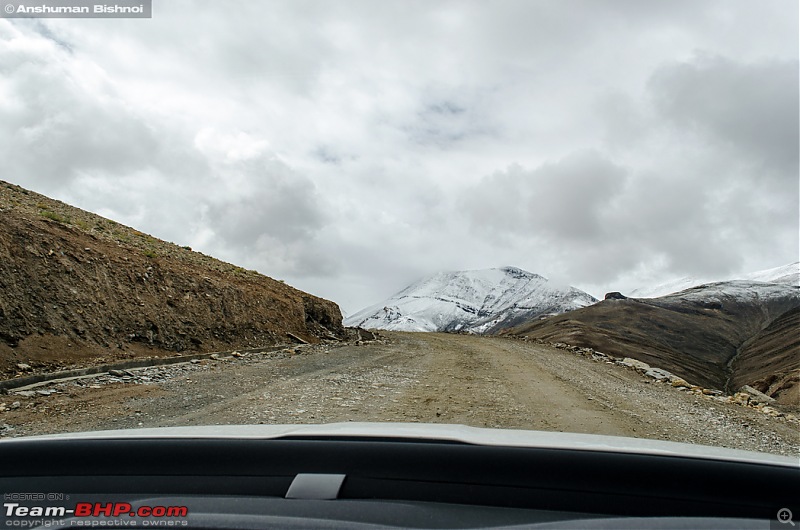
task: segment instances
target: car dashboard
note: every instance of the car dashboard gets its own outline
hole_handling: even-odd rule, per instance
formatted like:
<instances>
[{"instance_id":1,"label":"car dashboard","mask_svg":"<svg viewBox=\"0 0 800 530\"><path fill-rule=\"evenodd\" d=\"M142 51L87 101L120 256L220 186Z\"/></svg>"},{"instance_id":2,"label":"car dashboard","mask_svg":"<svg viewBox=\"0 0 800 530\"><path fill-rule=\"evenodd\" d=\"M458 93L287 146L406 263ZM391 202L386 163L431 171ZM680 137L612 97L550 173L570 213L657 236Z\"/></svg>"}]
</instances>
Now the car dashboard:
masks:
<instances>
[{"instance_id":1,"label":"car dashboard","mask_svg":"<svg viewBox=\"0 0 800 530\"><path fill-rule=\"evenodd\" d=\"M736 451L613 437L439 426L382 424L337 424L325 426L229 426L210 428L148 429L13 439L0 441L0 488L4 495L2 518L3 527L96 527L292 528L772 528L779 510L796 510L800 485L800 465L795 459Z\"/></svg>"}]
</instances>

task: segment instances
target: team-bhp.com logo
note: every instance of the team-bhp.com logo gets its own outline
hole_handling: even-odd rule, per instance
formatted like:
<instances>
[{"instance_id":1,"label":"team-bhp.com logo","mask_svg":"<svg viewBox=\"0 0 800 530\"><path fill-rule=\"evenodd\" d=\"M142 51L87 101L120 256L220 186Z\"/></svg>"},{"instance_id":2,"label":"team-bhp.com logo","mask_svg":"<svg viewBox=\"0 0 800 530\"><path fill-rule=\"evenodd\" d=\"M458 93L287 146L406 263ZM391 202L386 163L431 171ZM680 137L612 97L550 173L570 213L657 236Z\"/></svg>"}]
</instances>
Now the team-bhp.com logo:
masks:
<instances>
[{"instance_id":1,"label":"team-bhp.com logo","mask_svg":"<svg viewBox=\"0 0 800 530\"><path fill-rule=\"evenodd\" d=\"M3 506L5 516L9 518L29 518L33 517L50 518L62 518L66 517L81 518L97 517L116 518L155 518L160 521L172 518L184 518L188 516L188 506L141 506L133 507L130 503L118 502L99 503L79 502L71 509L61 506L25 506L12 502L5 502ZM149 520L140 520L139 524L143 526L164 526L157 521ZM10 519L6 521L6 526L22 526ZM131 520L132 526L136 525L135 520ZM79 521L75 526L82 526Z\"/></svg>"}]
</instances>

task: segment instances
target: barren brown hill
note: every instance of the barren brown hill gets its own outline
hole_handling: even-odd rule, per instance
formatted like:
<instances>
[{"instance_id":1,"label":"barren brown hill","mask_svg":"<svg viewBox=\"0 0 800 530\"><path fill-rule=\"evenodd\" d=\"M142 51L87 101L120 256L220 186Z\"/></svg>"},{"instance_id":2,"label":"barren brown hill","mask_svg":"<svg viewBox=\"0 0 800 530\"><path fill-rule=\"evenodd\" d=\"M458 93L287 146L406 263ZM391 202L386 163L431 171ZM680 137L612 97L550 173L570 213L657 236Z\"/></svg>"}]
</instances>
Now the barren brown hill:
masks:
<instances>
[{"instance_id":1,"label":"barren brown hill","mask_svg":"<svg viewBox=\"0 0 800 530\"><path fill-rule=\"evenodd\" d=\"M800 306L785 313L776 319L768 326L749 340L740 349L740 353L732 363L732 377L730 386L735 389L747 384L769 395L777 397L779 402L787 404L800 404Z\"/></svg>"},{"instance_id":2,"label":"barren brown hill","mask_svg":"<svg viewBox=\"0 0 800 530\"><path fill-rule=\"evenodd\" d=\"M198 352L262 346L291 342L287 332L310 342L344 336L338 305L298 290L273 279L150 236L107 219L0 180L0 378L16 375L20 362L38 370L141 356L154 356L186 351Z\"/></svg>"},{"instance_id":3,"label":"barren brown hill","mask_svg":"<svg viewBox=\"0 0 800 530\"><path fill-rule=\"evenodd\" d=\"M505 333L593 348L617 356L635 358L657 367L666 369L696 384L731 391L747 384L768 388L773 397L795 404L798 389L792 381L796 380L800 347L797 337L797 309L800 305L800 288L794 286L738 281L704 285L664 297L652 299L608 299L591 306L553 317L521 325ZM784 383L770 386L766 381L773 383L779 379Z\"/></svg>"}]
</instances>

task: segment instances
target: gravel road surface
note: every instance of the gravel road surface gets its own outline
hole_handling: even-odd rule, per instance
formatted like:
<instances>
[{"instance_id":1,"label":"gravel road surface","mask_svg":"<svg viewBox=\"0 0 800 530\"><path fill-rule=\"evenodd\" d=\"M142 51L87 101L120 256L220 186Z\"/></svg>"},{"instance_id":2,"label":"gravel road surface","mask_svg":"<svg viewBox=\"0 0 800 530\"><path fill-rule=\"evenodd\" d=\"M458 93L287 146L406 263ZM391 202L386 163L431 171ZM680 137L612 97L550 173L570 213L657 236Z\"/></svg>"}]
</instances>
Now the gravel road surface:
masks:
<instances>
[{"instance_id":1,"label":"gravel road surface","mask_svg":"<svg viewBox=\"0 0 800 530\"><path fill-rule=\"evenodd\" d=\"M13 436L89 430L187 425L319 423L358 421L453 423L482 427L496 427L631 436L719 446L800 456L800 435L797 422L772 417L751 408L722 402L657 383L631 369L546 346L501 338L425 333L382 333L384 340L361 344L304 346L270 353L132 370L122 378L105 376L51 384L34 391L0 396L0 436Z\"/></svg>"}]
</instances>

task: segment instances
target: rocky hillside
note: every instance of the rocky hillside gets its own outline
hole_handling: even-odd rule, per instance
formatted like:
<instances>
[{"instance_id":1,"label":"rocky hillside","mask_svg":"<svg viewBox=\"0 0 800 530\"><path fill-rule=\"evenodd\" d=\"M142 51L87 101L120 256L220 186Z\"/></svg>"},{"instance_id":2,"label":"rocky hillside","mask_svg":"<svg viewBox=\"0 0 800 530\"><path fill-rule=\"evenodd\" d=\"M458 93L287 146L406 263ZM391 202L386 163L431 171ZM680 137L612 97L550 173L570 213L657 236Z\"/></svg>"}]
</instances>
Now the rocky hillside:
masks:
<instances>
[{"instance_id":1,"label":"rocky hillside","mask_svg":"<svg viewBox=\"0 0 800 530\"><path fill-rule=\"evenodd\" d=\"M102 360L159 355L185 351L210 351L271 345L301 339L310 342L343 336L341 312L336 304L292 288L286 284L154 237L0 180L0 378L14 376L23 364L39 370Z\"/></svg>"},{"instance_id":2,"label":"rocky hillside","mask_svg":"<svg viewBox=\"0 0 800 530\"><path fill-rule=\"evenodd\" d=\"M508 331L513 335L594 348L600 351L622 357L630 357L670 371L693 383L722 390L734 391L745 385L753 386L786 404L800 405L800 387L798 383L800 351L797 329L800 304L800 288L792 285L739 281L732 281L698 286L672 295L649 299L626 298L616 293L598 304L544 320L527 323Z\"/></svg>"},{"instance_id":3,"label":"rocky hillside","mask_svg":"<svg viewBox=\"0 0 800 530\"><path fill-rule=\"evenodd\" d=\"M373 329L379 329L399 331L466 331L474 333L491 333L543 315L558 314L595 303L596 299L584 292L572 287L556 285L541 276L513 267L437 273L412 284L383 302L362 310L346 319L346 325Z\"/></svg>"},{"instance_id":4,"label":"rocky hillside","mask_svg":"<svg viewBox=\"0 0 800 530\"><path fill-rule=\"evenodd\" d=\"M740 348L738 355L731 364L731 379L729 387L736 389L747 384L770 396L784 394L784 401L800 405L800 307L796 307L775 319L765 328L746 341Z\"/></svg>"}]
</instances>

